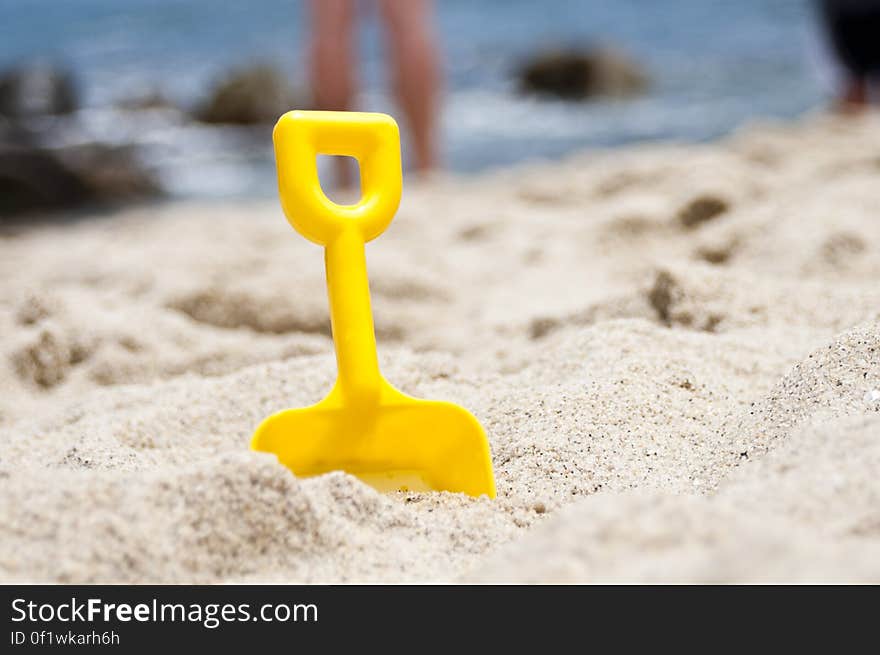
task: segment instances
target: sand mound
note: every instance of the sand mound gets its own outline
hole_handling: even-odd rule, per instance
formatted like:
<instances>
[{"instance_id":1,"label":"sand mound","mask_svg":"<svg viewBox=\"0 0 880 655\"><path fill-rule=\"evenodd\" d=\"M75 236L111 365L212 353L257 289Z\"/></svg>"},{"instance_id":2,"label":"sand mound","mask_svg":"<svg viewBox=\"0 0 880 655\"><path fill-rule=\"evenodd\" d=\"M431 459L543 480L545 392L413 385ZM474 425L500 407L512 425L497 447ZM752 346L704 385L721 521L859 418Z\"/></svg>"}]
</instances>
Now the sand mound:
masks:
<instances>
[{"instance_id":1,"label":"sand mound","mask_svg":"<svg viewBox=\"0 0 880 655\"><path fill-rule=\"evenodd\" d=\"M461 403L476 414L489 433L499 494L495 501L443 493L382 495L342 472L299 481L271 457L248 452L250 434L262 418L280 409L315 403L331 388L335 375L320 250L292 233L274 203L162 205L63 226L35 227L0 237L0 578L11 581L134 582L301 581L855 581L880 580L877 477L880 398L880 221L875 220L880 117L851 121L816 116L797 125L755 127L716 145L664 145L579 155L563 163L520 167L467 181L450 177L409 185L398 219L367 249L382 367L389 380L409 394Z\"/></svg>"},{"instance_id":2,"label":"sand mound","mask_svg":"<svg viewBox=\"0 0 880 655\"><path fill-rule=\"evenodd\" d=\"M785 375L768 396L754 403L748 414L722 429L728 433L740 435L743 449L751 453L767 451L774 441L784 437L797 427L807 422L880 411L880 323L872 322L855 328L838 337L819 351L812 353Z\"/></svg>"},{"instance_id":3,"label":"sand mound","mask_svg":"<svg viewBox=\"0 0 880 655\"><path fill-rule=\"evenodd\" d=\"M787 516L829 537L842 536L860 537L870 540L880 536L880 483L876 474L880 461L880 415L866 415L824 422L813 422L795 431L786 442L763 458L737 471L719 491L719 497L739 504L752 503L761 506L764 511Z\"/></svg>"},{"instance_id":4,"label":"sand mound","mask_svg":"<svg viewBox=\"0 0 880 655\"><path fill-rule=\"evenodd\" d=\"M880 484L875 473L880 463L880 416L813 426L792 435L788 443L759 462L745 464L710 497L633 493L596 496L567 508L502 553L481 564L465 579L484 582L662 582L672 580L684 582L859 582L880 580Z\"/></svg>"},{"instance_id":5,"label":"sand mound","mask_svg":"<svg viewBox=\"0 0 880 655\"><path fill-rule=\"evenodd\" d=\"M481 566L468 579L480 581L551 582L689 581L694 582L812 582L880 580L880 477L880 391L876 390L880 366L880 324L870 323L850 330L798 364L777 383L769 394L722 428L716 443L740 454L737 470L721 478L717 491L706 496L631 493L594 496L565 509L526 538L507 548L502 556Z\"/></svg>"},{"instance_id":6,"label":"sand mound","mask_svg":"<svg viewBox=\"0 0 880 655\"><path fill-rule=\"evenodd\" d=\"M880 580L877 544L851 539L829 540L795 523L773 515L761 515L745 508L698 497L630 494L618 496L609 495L564 509L553 520L492 560L479 566L479 572L465 577L463 581L487 583L669 583L697 583L860 582Z\"/></svg>"},{"instance_id":7,"label":"sand mound","mask_svg":"<svg viewBox=\"0 0 880 655\"><path fill-rule=\"evenodd\" d=\"M274 566L278 557L294 557L317 547L321 540L317 518L297 480L266 457L248 453L218 457L169 471L154 471L136 478L107 472L19 470L7 472L5 481L19 490L2 509L6 526L0 559L15 579L49 579L61 582L106 580L139 581L154 579L216 579ZM28 506L27 513L13 510L13 506ZM264 543L275 544L271 552L265 551Z\"/></svg>"}]
</instances>

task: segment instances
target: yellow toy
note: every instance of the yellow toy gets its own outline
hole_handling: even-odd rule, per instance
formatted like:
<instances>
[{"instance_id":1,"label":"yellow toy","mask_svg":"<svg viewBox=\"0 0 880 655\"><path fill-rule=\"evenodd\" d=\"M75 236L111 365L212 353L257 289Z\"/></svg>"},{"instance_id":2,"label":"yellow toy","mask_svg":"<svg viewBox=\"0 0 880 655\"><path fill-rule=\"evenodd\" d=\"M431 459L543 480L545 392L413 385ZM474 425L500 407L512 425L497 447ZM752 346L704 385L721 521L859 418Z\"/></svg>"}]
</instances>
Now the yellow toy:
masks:
<instances>
[{"instance_id":1,"label":"yellow toy","mask_svg":"<svg viewBox=\"0 0 880 655\"><path fill-rule=\"evenodd\" d=\"M398 124L388 115L371 113L291 111L281 117L273 131L282 207L291 225L307 239L325 247L325 262L332 328L338 368L337 382L329 394L315 406L281 411L264 420L252 438L252 449L273 453L298 476L311 476L335 470L347 471L380 490L443 490L496 497L487 437L479 423L468 411L451 403L415 399L395 389L381 375L378 365L366 267L365 243L379 236L389 225L399 205L402 183ZM360 164L362 197L355 205L338 205L327 198L320 187L316 159L318 154L353 156Z\"/></svg>"}]
</instances>

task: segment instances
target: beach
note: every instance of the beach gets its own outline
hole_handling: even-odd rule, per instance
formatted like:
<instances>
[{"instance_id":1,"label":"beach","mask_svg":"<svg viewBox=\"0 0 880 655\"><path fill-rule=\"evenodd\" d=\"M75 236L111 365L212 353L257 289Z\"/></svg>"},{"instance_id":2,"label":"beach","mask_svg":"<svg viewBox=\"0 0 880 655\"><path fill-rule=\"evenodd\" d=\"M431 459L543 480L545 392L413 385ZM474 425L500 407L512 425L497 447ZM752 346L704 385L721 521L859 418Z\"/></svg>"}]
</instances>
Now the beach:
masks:
<instances>
[{"instance_id":1,"label":"beach","mask_svg":"<svg viewBox=\"0 0 880 655\"><path fill-rule=\"evenodd\" d=\"M880 582L880 114L847 117L813 113L795 121L755 123L707 144L648 144L579 152L558 162L525 164L475 175L441 174L426 180L406 178L402 206L388 231L366 247L380 360L386 379L409 395L458 402L481 420L490 442L499 497L493 500L448 493L379 493L343 472L299 480L270 455L249 451L249 439L264 416L319 401L336 379L321 250L290 229L276 200L180 200L2 229L0 241L0 575L3 582L124 583L327 582Z\"/></svg>"}]
</instances>

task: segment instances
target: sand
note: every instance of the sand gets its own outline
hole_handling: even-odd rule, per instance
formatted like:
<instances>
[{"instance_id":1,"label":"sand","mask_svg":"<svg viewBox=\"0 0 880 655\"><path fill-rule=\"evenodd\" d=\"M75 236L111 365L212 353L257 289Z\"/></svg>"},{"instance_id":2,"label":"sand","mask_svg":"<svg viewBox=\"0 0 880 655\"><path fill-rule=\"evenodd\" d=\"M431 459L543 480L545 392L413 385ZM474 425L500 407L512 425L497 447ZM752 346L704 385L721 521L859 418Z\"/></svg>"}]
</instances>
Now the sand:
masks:
<instances>
[{"instance_id":1,"label":"sand","mask_svg":"<svg viewBox=\"0 0 880 655\"><path fill-rule=\"evenodd\" d=\"M467 179L448 176L407 184L402 208L388 232L367 247L382 371L400 389L420 397L453 400L471 409L488 430L498 488L496 501L443 493L381 495L343 472L299 480L271 456L248 451L249 436L262 418L275 411L318 401L335 380L320 249L292 232L275 202L178 202L0 231L0 580L63 582L880 582L880 116L844 119L817 114L791 124L754 125L714 144L646 145L519 167Z\"/></svg>"}]
</instances>

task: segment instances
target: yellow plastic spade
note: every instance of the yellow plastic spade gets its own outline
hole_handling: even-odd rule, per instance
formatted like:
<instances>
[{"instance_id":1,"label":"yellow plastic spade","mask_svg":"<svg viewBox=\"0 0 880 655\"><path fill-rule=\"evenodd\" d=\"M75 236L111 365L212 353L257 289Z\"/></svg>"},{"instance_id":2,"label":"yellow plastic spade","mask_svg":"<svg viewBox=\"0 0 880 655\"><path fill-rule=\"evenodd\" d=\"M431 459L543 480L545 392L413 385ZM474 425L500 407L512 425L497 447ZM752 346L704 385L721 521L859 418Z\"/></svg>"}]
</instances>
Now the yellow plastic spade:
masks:
<instances>
[{"instance_id":1,"label":"yellow plastic spade","mask_svg":"<svg viewBox=\"0 0 880 655\"><path fill-rule=\"evenodd\" d=\"M304 237L325 247L325 262L332 327L338 370L335 386L321 402L310 407L281 411L264 420L252 438L252 449L273 453L298 476L310 476L336 470L347 471L380 490L443 490L495 497L495 487L487 439L481 426L468 411L448 402L417 400L395 389L382 377L378 365L365 258L365 245L388 227L397 209L401 193L401 164L398 126L389 115L371 113L291 111L281 117L273 132L282 206L290 223ZM354 205L339 205L329 200L321 189L315 161L318 154L353 156L359 161L363 197Z\"/></svg>"}]
</instances>

